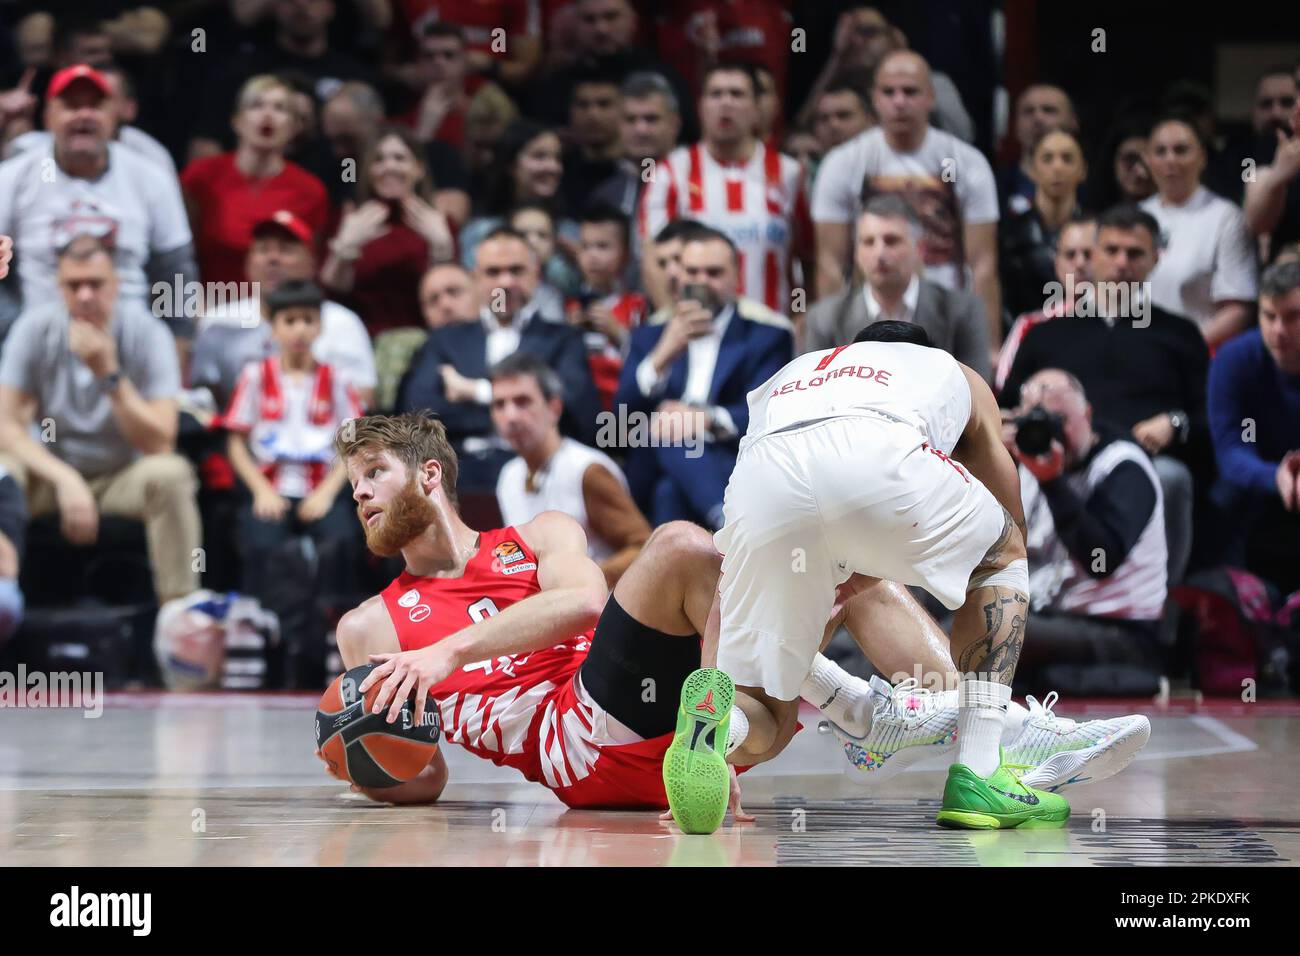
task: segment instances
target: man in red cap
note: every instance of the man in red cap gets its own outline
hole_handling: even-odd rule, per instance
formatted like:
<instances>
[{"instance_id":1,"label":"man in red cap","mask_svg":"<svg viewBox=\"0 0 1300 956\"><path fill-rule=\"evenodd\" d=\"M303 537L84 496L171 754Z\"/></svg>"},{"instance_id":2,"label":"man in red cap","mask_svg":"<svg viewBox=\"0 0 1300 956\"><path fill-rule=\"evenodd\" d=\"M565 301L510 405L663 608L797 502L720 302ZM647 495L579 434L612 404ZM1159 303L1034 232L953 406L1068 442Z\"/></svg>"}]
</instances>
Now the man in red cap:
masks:
<instances>
[{"instance_id":1,"label":"man in red cap","mask_svg":"<svg viewBox=\"0 0 1300 956\"><path fill-rule=\"evenodd\" d=\"M314 233L305 221L287 210L279 210L255 224L244 267L250 283L238 286L249 295L240 299L216 303L209 301L195 340L190 369L191 386L210 388L219 407L226 407L237 377L246 363L263 359L272 345L263 301L285 281L312 279L316 272ZM319 363L331 365L368 406L372 400L377 378L372 344L361 320L355 313L334 301L324 301L321 308L321 330L311 350Z\"/></svg>"},{"instance_id":2,"label":"man in red cap","mask_svg":"<svg viewBox=\"0 0 1300 956\"><path fill-rule=\"evenodd\" d=\"M102 73L82 63L55 72L47 91L45 126L53 134L50 142L0 163L0 234L12 235L23 251L16 270L24 310L59 300L56 278L58 250L79 234L97 235L112 250L122 301L149 307L153 277L165 282L168 288L196 277L191 235L177 180L143 157L111 139L114 125L110 83ZM193 336L194 316L174 315L168 309L161 314L179 340Z\"/></svg>"}]
</instances>

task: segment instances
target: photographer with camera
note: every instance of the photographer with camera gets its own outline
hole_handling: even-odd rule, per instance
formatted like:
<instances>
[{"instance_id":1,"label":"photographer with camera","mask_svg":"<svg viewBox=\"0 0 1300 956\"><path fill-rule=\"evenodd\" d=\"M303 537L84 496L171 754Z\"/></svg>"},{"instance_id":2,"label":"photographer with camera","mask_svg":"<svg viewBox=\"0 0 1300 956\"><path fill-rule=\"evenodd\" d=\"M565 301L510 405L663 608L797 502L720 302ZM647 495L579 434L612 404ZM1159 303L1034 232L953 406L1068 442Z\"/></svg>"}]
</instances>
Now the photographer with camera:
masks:
<instances>
[{"instance_id":1,"label":"photographer with camera","mask_svg":"<svg viewBox=\"0 0 1300 956\"><path fill-rule=\"evenodd\" d=\"M1157 666L1156 633L1167 591L1167 551L1160 484L1149 456L1134 442L1103 427L1094 428L1092 408L1078 379L1061 369L1045 369L1032 376L1020 390L1020 403L1004 430L1004 441L1019 465L1030 569L1031 621L1017 677L1027 682L1056 679L1040 673L1045 666L1100 664L1127 666L1150 672Z\"/></svg>"},{"instance_id":2,"label":"photographer with camera","mask_svg":"<svg viewBox=\"0 0 1300 956\"><path fill-rule=\"evenodd\" d=\"M628 450L625 465L636 501L655 526L671 520L690 520L715 530L721 526L723 497L748 420L747 394L776 373L793 355L793 335L788 329L748 318L737 299L740 281L737 248L725 234L702 226L684 237L680 265L682 298L675 303L668 322L634 328L614 403L616 411L651 416L646 441Z\"/></svg>"}]
</instances>

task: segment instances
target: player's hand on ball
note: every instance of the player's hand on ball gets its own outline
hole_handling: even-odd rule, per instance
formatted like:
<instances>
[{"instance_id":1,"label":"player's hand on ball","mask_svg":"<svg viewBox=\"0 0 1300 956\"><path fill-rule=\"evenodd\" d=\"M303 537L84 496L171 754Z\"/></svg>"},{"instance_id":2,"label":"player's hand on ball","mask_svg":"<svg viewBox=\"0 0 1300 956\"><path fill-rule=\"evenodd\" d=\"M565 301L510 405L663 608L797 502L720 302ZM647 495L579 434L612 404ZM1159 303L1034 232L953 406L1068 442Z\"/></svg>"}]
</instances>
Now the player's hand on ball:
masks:
<instances>
[{"instance_id":1,"label":"player's hand on ball","mask_svg":"<svg viewBox=\"0 0 1300 956\"><path fill-rule=\"evenodd\" d=\"M377 714L388 708L387 723L393 723L397 720L404 702L415 695L414 724L420 726L430 688L444 680L456 669L457 662L444 640L421 649L397 653L371 654L369 660L379 665L364 679L357 691L363 695L383 680L374 700L372 712Z\"/></svg>"}]
</instances>

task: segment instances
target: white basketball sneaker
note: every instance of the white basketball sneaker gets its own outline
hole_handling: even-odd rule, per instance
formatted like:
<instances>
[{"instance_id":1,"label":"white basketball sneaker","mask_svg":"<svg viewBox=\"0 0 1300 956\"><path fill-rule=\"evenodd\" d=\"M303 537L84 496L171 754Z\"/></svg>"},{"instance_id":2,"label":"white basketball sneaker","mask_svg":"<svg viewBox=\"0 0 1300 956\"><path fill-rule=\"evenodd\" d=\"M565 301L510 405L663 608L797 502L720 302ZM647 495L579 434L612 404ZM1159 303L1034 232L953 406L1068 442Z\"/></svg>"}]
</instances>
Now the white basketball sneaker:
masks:
<instances>
[{"instance_id":1,"label":"white basketball sneaker","mask_svg":"<svg viewBox=\"0 0 1300 956\"><path fill-rule=\"evenodd\" d=\"M1040 704L1033 696L1026 696L1029 713L1019 733L1003 745L1004 763L1020 770L1020 780L1029 787L1050 792L1059 792L1073 785L1098 782L1117 774L1133 761L1150 737L1150 721L1144 716L1136 715L1079 722L1055 715L1051 709L1060 696L1052 690Z\"/></svg>"},{"instance_id":2,"label":"white basketball sneaker","mask_svg":"<svg viewBox=\"0 0 1300 956\"><path fill-rule=\"evenodd\" d=\"M957 729L957 708L945 706L945 695L920 687L916 678L908 678L894 687L876 675L869 679L875 698L870 729L865 737L855 737L831 721L826 722L841 744L850 763L868 776L872 782L883 781L916 762L939 752L955 742Z\"/></svg>"}]
</instances>

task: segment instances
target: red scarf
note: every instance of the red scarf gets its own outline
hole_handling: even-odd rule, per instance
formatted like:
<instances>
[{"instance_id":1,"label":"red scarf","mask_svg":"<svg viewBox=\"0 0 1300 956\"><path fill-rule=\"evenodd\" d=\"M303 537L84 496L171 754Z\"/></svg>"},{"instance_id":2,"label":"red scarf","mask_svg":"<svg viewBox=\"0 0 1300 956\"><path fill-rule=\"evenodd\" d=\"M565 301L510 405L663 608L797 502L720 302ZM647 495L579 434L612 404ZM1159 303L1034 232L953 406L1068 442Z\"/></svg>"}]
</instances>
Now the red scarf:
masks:
<instances>
[{"instance_id":1,"label":"red scarf","mask_svg":"<svg viewBox=\"0 0 1300 956\"><path fill-rule=\"evenodd\" d=\"M278 421L283 416L284 403L278 359L273 356L262 360L260 418L267 421ZM308 414L311 423L318 426L328 425L332 421L333 405L332 370L329 364L318 363Z\"/></svg>"}]
</instances>

